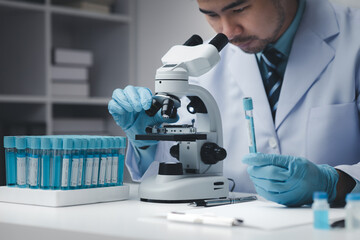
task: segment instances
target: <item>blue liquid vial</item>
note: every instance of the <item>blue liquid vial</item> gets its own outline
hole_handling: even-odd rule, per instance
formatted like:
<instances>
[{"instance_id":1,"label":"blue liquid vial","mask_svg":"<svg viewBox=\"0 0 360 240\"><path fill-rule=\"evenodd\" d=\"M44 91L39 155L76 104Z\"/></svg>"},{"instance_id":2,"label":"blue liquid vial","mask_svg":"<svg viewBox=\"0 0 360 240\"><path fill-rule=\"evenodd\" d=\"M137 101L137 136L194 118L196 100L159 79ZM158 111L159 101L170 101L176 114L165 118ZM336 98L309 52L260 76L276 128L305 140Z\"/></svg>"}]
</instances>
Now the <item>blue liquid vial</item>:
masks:
<instances>
[{"instance_id":1,"label":"blue liquid vial","mask_svg":"<svg viewBox=\"0 0 360 240\"><path fill-rule=\"evenodd\" d=\"M50 166L52 154L51 145L51 139L47 137L43 137L41 140L41 154L42 152L41 161L41 180L40 187L43 189L50 189L50 176L51 170Z\"/></svg>"},{"instance_id":2,"label":"blue liquid vial","mask_svg":"<svg viewBox=\"0 0 360 240\"><path fill-rule=\"evenodd\" d=\"M28 140L29 138L28 144L29 142L28 151L28 166L27 164L28 171L27 169L28 177L28 183L29 187L35 189L39 188L40 172L40 158L41 154L40 150L41 144L41 139L38 137L29 137Z\"/></svg>"},{"instance_id":3,"label":"blue liquid vial","mask_svg":"<svg viewBox=\"0 0 360 240\"><path fill-rule=\"evenodd\" d=\"M16 168L17 172L16 174L17 178L16 182L18 187L22 188L26 188L27 186L27 164L26 157L27 159L26 148L27 148L26 143L26 138L24 137L17 137L15 138L16 150L17 148L16 156L16 160L17 164Z\"/></svg>"},{"instance_id":4,"label":"blue liquid vial","mask_svg":"<svg viewBox=\"0 0 360 240\"><path fill-rule=\"evenodd\" d=\"M92 182L92 187L97 187L98 185L99 170L100 160L101 140L101 138L95 138L95 148L93 162Z\"/></svg>"},{"instance_id":5,"label":"blue liquid vial","mask_svg":"<svg viewBox=\"0 0 360 240\"><path fill-rule=\"evenodd\" d=\"M15 136L4 136L5 159L6 175L6 185L10 187L12 187L16 186L16 167L17 163L16 158L15 139Z\"/></svg>"},{"instance_id":6,"label":"blue liquid vial","mask_svg":"<svg viewBox=\"0 0 360 240\"><path fill-rule=\"evenodd\" d=\"M108 137L110 138L107 138L108 142L108 148L106 149L107 157L106 167L105 180L105 186L111 186L112 176L112 171L113 159L112 150L114 146L115 143L113 138L112 137Z\"/></svg>"},{"instance_id":7,"label":"blue liquid vial","mask_svg":"<svg viewBox=\"0 0 360 240\"><path fill-rule=\"evenodd\" d=\"M112 186L116 186L118 182L119 158L119 154L118 149L119 149L121 145L121 141L120 138L114 137L113 139L113 143L111 151L112 151L112 169L111 180L111 184Z\"/></svg>"},{"instance_id":8,"label":"blue liquid vial","mask_svg":"<svg viewBox=\"0 0 360 240\"><path fill-rule=\"evenodd\" d=\"M120 141L121 144L119 149L118 150L119 159L118 168L118 178L117 185L119 185L119 186L123 185L123 181L124 165L125 156L126 142L126 138L124 137L119 137Z\"/></svg>"},{"instance_id":9,"label":"blue liquid vial","mask_svg":"<svg viewBox=\"0 0 360 240\"><path fill-rule=\"evenodd\" d=\"M88 143L87 139L83 138L81 138L81 146L79 159L79 163L78 180L78 188L83 188L84 186L85 167L86 151L88 147Z\"/></svg>"},{"instance_id":10,"label":"blue liquid vial","mask_svg":"<svg viewBox=\"0 0 360 240\"><path fill-rule=\"evenodd\" d=\"M62 165L61 169L61 189L64 190L68 190L70 187L70 182L71 170L70 165L72 157L72 151L74 143L72 138L64 138L63 141L63 150L64 152L61 165Z\"/></svg>"},{"instance_id":11,"label":"blue liquid vial","mask_svg":"<svg viewBox=\"0 0 360 240\"><path fill-rule=\"evenodd\" d=\"M317 229L321 229L325 230L330 229L328 212L329 212L328 196L327 193L323 192L315 192L313 195L313 199L314 201L312 205L314 220L314 228Z\"/></svg>"},{"instance_id":12,"label":"blue liquid vial","mask_svg":"<svg viewBox=\"0 0 360 240\"><path fill-rule=\"evenodd\" d=\"M61 164L63 153L63 149L62 139L60 138L55 137L51 139L52 141L52 156L50 159L50 188L56 190L60 189L61 187L61 171L62 167Z\"/></svg>"},{"instance_id":13,"label":"blue liquid vial","mask_svg":"<svg viewBox=\"0 0 360 240\"><path fill-rule=\"evenodd\" d=\"M95 147L96 143L95 138L90 138L88 143L88 147L85 159L84 182L85 189L86 188L90 188L92 184L92 178L94 159L94 155Z\"/></svg>"},{"instance_id":14,"label":"blue liquid vial","mask_svg":"<svg viewBox=\"0 0 360 240\"><path fill-rule=\"evenodd\" d=\"M74 147L72 151L72 158L70 162L71 173L70 182L70 188L72 189L76 189L78 185L78 177L79 169L80 151L82 142L80 138L75 138L74 141Z\"/></svg>"},{"instance_id":15,"label":"blue liquid vial","mask_svg":"<svg viewBox=\"0 0 360 240\"><path fill-rule=\"evenodd\" d=\"M107 159L108 153L107 154L108 146L109 142L107 138L103 137L102 139L101 137L101 149L100 164L99 175L98 186L103 187L105 186L105 180L107 163Z\"/></svg>"}]
</instances>

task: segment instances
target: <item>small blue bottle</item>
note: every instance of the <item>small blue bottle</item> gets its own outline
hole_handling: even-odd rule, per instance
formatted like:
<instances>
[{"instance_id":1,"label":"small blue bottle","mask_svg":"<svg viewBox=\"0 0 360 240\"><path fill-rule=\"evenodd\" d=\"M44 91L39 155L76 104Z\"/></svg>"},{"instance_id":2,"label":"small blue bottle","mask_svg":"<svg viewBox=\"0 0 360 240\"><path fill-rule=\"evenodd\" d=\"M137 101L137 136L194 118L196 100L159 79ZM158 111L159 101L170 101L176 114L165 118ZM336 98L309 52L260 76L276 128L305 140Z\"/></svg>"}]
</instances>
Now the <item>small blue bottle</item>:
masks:
<instances>
[{"instance_id":1,"label":"small blue bottle","mask_svg":"<svg viewBox=\"0 0 360 240\"><path fill-rule=\"evenodd\" d=\"M61 189L64 190L68 190L70 186L70 181L71 171L70 164L72 157L73 144L74 145L73 139L69 138L63 138L63 155L62 162L61 181Z\"/></svg>"},{"instance_id":2,"label":"small blue bottle","mask_svg":"<svg viewBox=\"0 0 360 240\"><path fill-rule=\"evenodd\" d=\"M99 178L99 170L100 158L101 142L101 138L95 138L95 147L93 163L92 183L92 187L96 187L98 186Z\"/></svg>"},{"instance_id":3,"label":"small blue bottle","mask_svg":"<svg viewBox=\"0 0 360 240\"><path fill-rule=\"evenodd\" d=\"M88 144L88 148L86 152L85 164L84 179L84 184L85 188L90 188L92 183L93 164L94 162L94 152L96 143L95 138L90 138Z\"/></svg>"},{"instance_id":4,"label":"small blue bottle","mask_svg":"<svg viewBox=\"0 0 360 240\"><path fill-rule=\"evenodd\" d=\"M86 151L88 146L88 144L87 139L83 138L81 138L81 146L79 160L79 164L78 181L78 188L83 188L84 184L85 168Z\"/></svg>"},{"instance_id":5,"label":"small blue bottle","mask_svg":"<svg viewBox=\"0 0 360 240\"><path fill-rule=\"evenodd\" d=\"M101 153L100 162L99 179L98 184L100 187L104 187L105 185L105 181L107 162L107 158L108 154L107 152L109 143L107 138L103 137L102 139L101 137Z\"/></svg>"},{"instance_id":6,"label":"small blue bottle","mask_svg":"<svg viewBox=\"0 0 360 240\"><path fill-rule=\"evenodd\" d=\"M326 192L314 192L313 197L314 202L313 202L312 206L314 217L314 228L318 229L322 229L327 230L325 229L330 229L329 222L329 218L328 213L329 211L328 196Z\"/></svg>"},{"instance_id":7,"label":"small blue bottle","mask_svg":"<svg viewBox=\"0 0 360 240\"><path fill-rule=\"evenodd\" d=\"M107 140L108 144L108 148L106 149L107 157L106 169L105 180L105 186L111 186L112 172L113 159L112 152L113 147L115 143L114 144L114 140L112 137L108 137Z\"/></svg>"},{"instance_id":8,"label":"small blue bottle","mask_svg":"<svg viewBox=\"0 0 360 240\"><path fill-rule=\"evenodd\" d=\"M16 165L17 173L17 186L21 188L26 188L27 186L27 167L26 158L27 158L26 154L26 150L27 146L26 145L26 141L27 141L25 137L16 137L15 140L16 148L17 150L16 155L17 167Z\"/></svg>"},{"instance_id":9,"label":"small blue bottle","mask_svg":"<svg viewBox=\"0 0 360 240\"><path fill-rule=\"evenodd\" d=\"M50 165L52 154L51 143L51 139L47 137L43 137L42 139L41 137L41 179L40 188L43 189L50 189Z\"/></svg>"},{"instance_id":10,"label":"small blue bottle","mask_svg":"<svg viewBox=\"0 0 360 240\"><path fill-rule=\"evenodd\" d=\"M124 164L125 156L126 142L126 138L124 137L119 137L121 144L119 149L118 150L119 159L118 168L118 178L117 185L121 186L122 184L123 186L123 180Z\"/></svg>"},{"instance_id":11,"label":"small blue bottle","mask_svg":"<svg viewBox=\"0 0 360 240\"><path fill-rule=\"evenodd\" d=\"M116 186L118 182L118 174L119 166L118 168L119 162L119 150L121 145L121 141L120 138L116 137L114 137L113 140L113 148L111 149L112 153L112 167L111 184L112 186Z\"/></svg>"},{"instance_id":12,"label":"small blue bottle","mask_svg":"<svg viewBox=\"0 0 360 240\"><path fill-rule=\"evenodd\" d=\"M76 189L78 185L78 177L79 169L80 153L82 142L80 138L75 137L74 140L74 147L72 151L72 157L70 166L71 168L70 187L72 189Z\"/></svg>"},{"instance_id":13,"label":"small blue bottle","mask_svg":"<svg viewBox=\"0 0 360 240\"><path fill-rule=\"evenodd\" d=\"M28 166L27 164L28 171L27 169L28 177L28 183L29 187L35 189L39 188L40 170L40 160L41 154L40 150L41 144L41 139L38 137L33 137L29 138L30 139L28 148Z\"/></svg>"},{"instance_id":14,"label":"small blue bottle","mask_svg":"<svg viewBox=\"0 0 360 240\"><path fill-rule=\"evenodd\" d=\"M6 185L10 187L12 187L16 186L16 167L17 163L16 158L15 139L15 136L4 136L5 159L6 173Z\"/></svg>"},{"instance_id":15,"label":"small blue bottle","mask_svg":"<svg viewBox=\"0 0 360 240\"><path fill-rule=\"evenodd\" d=\"M62 147L63 149L62 139L58 137L53 137L51 138L52 150L52 154L53 154L50 160L50 188L56 190L60 189L61 187L61 171L62 167L61 164L63 152Z\"/></svg>"}]
</instances>

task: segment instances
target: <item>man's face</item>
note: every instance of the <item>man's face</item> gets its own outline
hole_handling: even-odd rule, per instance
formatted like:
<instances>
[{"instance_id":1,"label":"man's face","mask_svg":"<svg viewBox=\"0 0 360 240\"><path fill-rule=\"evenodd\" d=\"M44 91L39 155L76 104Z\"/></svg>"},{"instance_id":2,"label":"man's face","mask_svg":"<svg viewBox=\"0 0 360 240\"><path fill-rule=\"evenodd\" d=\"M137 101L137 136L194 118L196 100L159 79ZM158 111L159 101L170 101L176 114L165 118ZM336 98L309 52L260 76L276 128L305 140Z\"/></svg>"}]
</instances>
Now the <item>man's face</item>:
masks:
<instances>
[{"instance_id":1,"label":"man's face","mask_svg":"<svg viewBox=\"0 0 360 240\"><path fill-rule=\"evenodd\" d=\"M222 33L226 35L231 43L239 47L246 53L256 53L261 51L265 48L267 44L274 42L279 38L284 31L285 17L285 10L282 4L282 0L197 0L201 12L205 15L208 22L217 33Z\"/></svg>"}]
</instances>

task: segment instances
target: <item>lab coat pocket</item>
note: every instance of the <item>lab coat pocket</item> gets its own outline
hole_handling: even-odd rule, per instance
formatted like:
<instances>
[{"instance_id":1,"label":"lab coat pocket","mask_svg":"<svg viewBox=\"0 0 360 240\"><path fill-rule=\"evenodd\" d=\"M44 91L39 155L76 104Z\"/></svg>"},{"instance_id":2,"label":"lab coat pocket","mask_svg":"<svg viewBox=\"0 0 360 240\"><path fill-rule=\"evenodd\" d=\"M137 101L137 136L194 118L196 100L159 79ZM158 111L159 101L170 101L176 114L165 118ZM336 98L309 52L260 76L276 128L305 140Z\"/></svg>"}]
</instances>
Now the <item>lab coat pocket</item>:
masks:
<instances>
[{"instance_id":1,"label":"lab coat pocket","mask_svg":"<svg viewBox=\"0 0 360 240\"><path fill-rule=\"evenodd\" d=\"M326 163L332 166L335 166L341 164L354 164L359 161L360 149L360 138L359 113L355 102L352 103L340 104L312 108L309 115L307 131L306 154L308 159L316 163Z\"/></svg>"}]
</instances>

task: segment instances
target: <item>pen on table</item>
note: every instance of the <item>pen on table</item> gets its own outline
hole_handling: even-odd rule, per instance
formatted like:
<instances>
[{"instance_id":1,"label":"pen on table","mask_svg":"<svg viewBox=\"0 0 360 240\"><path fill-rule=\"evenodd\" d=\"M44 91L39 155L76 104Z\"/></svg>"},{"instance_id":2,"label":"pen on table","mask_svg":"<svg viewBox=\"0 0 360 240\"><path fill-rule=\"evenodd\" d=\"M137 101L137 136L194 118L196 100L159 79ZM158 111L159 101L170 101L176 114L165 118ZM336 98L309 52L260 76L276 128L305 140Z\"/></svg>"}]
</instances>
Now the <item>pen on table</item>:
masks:
<instances>
[{"instance_id":1,"label":"pen on table","mask_svg":"<svg viewBox=\"0 0 360 240\"><path fill-rule=\"evenodd\" d=\"M219 199L215 199L203 200L195 201L189 204L189 205L194 206L201 206L208 207L225 205L239 203L246 202L250 201L257 200L257 197L255 196L246 196L248 197L233 198Z\"/></svg>"},{"instance_id":2,"label":"pen on table","mask_svg":"<svg viewBox=\"0 0 360 240\"><path fill-rule=\"evenodd\" d=\"M171 212L167 214L167 219L171 221L173 221L191 223L210 225L223 226L238 226L243 223L243 220L237 218L231 217L226 217L218 216L211 214L195 214L180 212Z\"/></svg>"}]
</instances>

